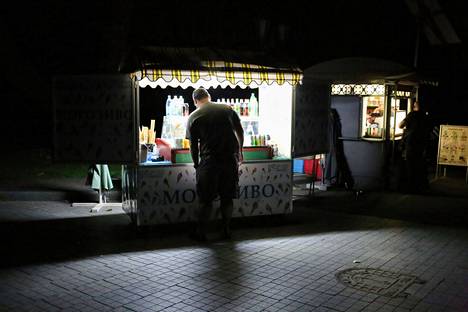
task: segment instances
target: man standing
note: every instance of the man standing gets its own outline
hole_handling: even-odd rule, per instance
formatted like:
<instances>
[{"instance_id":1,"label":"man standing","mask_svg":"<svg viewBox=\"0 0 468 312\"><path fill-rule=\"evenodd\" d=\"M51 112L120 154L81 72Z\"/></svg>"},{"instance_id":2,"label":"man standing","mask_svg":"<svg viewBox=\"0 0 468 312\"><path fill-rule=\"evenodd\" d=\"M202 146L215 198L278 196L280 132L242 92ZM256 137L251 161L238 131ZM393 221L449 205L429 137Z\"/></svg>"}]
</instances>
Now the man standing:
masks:
<instances>
[{"instance_id":1,"label":"man standing","mask_svg":"<svg viewBox=\"0 0 468 312\"><path fill-rule=\"evenodd\" d=\"M401 129L405 128L403 137L404 151L404 157L406 160L408 191L412 193L418 193L425 190L428 185L425 163L425 151L428 139L429 129L426 113L421 110L419 102L415 101L413 105L413 111L409 113L405 119L400 122L399 126Z\"/></svg>"},{"instance_id":2,"label":"man standing","mask_svg":"<svg viewBox=\"0 0 468 312\"><path fill-rule=\"evenodd\" d=\"M192 98L197 109L189 115L186 138L190 140L190 150L196 172L196 184L199 201L198 227L195 234L195 238L202 241L206 241L206 227L212 212L212 202L219 195L221 202L221 209L225 239L231 237L229 225L233 209L233 199L238 197L238 165L242 161L243 129L239 117L228 105L212 103L209 93L203 88L199 88L193 91Z\"/></svg>"}]
</instances>

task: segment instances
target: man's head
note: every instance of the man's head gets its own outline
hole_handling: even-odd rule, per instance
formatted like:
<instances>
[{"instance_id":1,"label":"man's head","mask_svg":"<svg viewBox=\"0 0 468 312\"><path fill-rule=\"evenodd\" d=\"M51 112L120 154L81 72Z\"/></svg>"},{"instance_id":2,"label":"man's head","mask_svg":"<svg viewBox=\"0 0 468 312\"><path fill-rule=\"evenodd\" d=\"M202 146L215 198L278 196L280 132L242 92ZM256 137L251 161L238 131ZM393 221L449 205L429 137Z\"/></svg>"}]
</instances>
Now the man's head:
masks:
<instances>
[{"instance_id":1,"label":"man's head","mask_svg":"<svg viewBox=\"0 0 468 312\"><path fill-rule=\"evenodd\" d=\"M415 101L413 104L413 111L419 111L420 109L420 105L418 101Z\"/></svg>"},{"instance_id":2,"label":"man's head","mask_svg":"<svg viewBox=\"0 0 468 312\"><path fill-rule=\"evenodd\" d=\"M207 90L202 87L199 88L194 90L192 96L194 103L197 108L202 106L207 103L211 100L210 95Z\"/></svg>"}]
</instances>

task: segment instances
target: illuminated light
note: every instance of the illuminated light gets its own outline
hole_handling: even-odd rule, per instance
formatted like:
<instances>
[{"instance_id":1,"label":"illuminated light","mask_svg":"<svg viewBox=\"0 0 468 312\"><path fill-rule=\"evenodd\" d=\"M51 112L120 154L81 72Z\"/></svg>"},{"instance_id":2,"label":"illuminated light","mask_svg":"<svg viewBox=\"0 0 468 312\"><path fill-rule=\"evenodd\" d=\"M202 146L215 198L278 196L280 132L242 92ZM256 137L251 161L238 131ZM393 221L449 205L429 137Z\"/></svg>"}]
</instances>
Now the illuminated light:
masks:
<instances>
[{"instance_id":1,"label":"illuminated light","mask_svg":"<svg viewBox=\"0 0 468 312\"><path fill-rule=\"evenodd\" d=\"M393 91L392 94L393 96L402 97L411 97L412 93L413 92L408 91L398 90L397 91Z\"/></svg>"},{"instance_id":2,"label":"illuminated light","mask_svg":"<svg viewBox=\"0 0 468 312\"><path fill-rule=\"evenodd\" d=\"M355 84L354 89L355 94L362 94L363 90L364 89L362 85L356 85Z\"/></svg>"},{"instance_id":3,"label":"illuminated light","mask_svg":"<svg viewBox=\"0 0 468 312\"><path fill-rule=\"evenodd\" d=\"M385 85L377 84L332 84L331 89L331 94L334 95L373 95L380 96L385 95Z\"/></svg>"}]
</instances>

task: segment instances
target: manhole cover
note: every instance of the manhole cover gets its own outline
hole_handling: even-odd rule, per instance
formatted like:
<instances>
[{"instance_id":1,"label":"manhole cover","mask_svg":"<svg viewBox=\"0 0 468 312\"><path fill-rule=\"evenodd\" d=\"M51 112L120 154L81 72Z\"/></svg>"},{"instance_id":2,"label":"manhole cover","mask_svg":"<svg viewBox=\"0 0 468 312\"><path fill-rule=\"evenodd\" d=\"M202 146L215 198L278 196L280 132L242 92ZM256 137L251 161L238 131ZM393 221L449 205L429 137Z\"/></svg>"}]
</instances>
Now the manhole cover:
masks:
<instances>
[{"instance_id":1,"label":"manhole cover","mask_svg":"<svg viewBox=\"0 0 468 312\"><path fill-rule=\"evenodd\" d=\"M349 268L351 269L346 269L337 273L336 276L339 281L345 285L353 288L359 290L384 296L393 297L405 297L408 295L404 291L410 286L415 283L421 284L425 282L415 276L388 271L370 268Z\"/></svg>"}]
</instances>

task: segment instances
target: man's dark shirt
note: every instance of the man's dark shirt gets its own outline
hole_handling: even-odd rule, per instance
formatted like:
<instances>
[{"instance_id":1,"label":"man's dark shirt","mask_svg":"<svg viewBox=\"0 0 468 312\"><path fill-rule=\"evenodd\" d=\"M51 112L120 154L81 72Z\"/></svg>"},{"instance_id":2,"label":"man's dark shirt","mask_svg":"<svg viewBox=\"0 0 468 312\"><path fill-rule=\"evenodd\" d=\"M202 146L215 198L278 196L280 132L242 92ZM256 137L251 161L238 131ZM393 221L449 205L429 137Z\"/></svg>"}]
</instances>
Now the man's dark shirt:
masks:
<instances>
[{"instance_id":1,"label":"man's dark shirt","mask_svg":"<svg viewBox=\"0 0 468 312\"><path fill-rule=\"evenodd\" d=\"M236 127L241 127L241 123L239 117L236 112L227 105L221 104L215 104L210 102L191 113L188 120L186 137L190 140L191 146L194 148L199 141L200 147L200 156L202 161L207 161L211 159L216 160L223 160L239 153L239 143L235 133Z\"/></svg>"},{"instance_id":2,"label":"man's dark shirt","mask_svg":"<svg viewBox=\"0 0 468 312\"><path fill-rule=\"evenodd\" d=\"M414 111L409 113L405 120L406 126L404 137L405 143L408 150L415 149L424 149L428 138L428 123L426 114L422 111Z\"/></svg>"}]
</instances>

